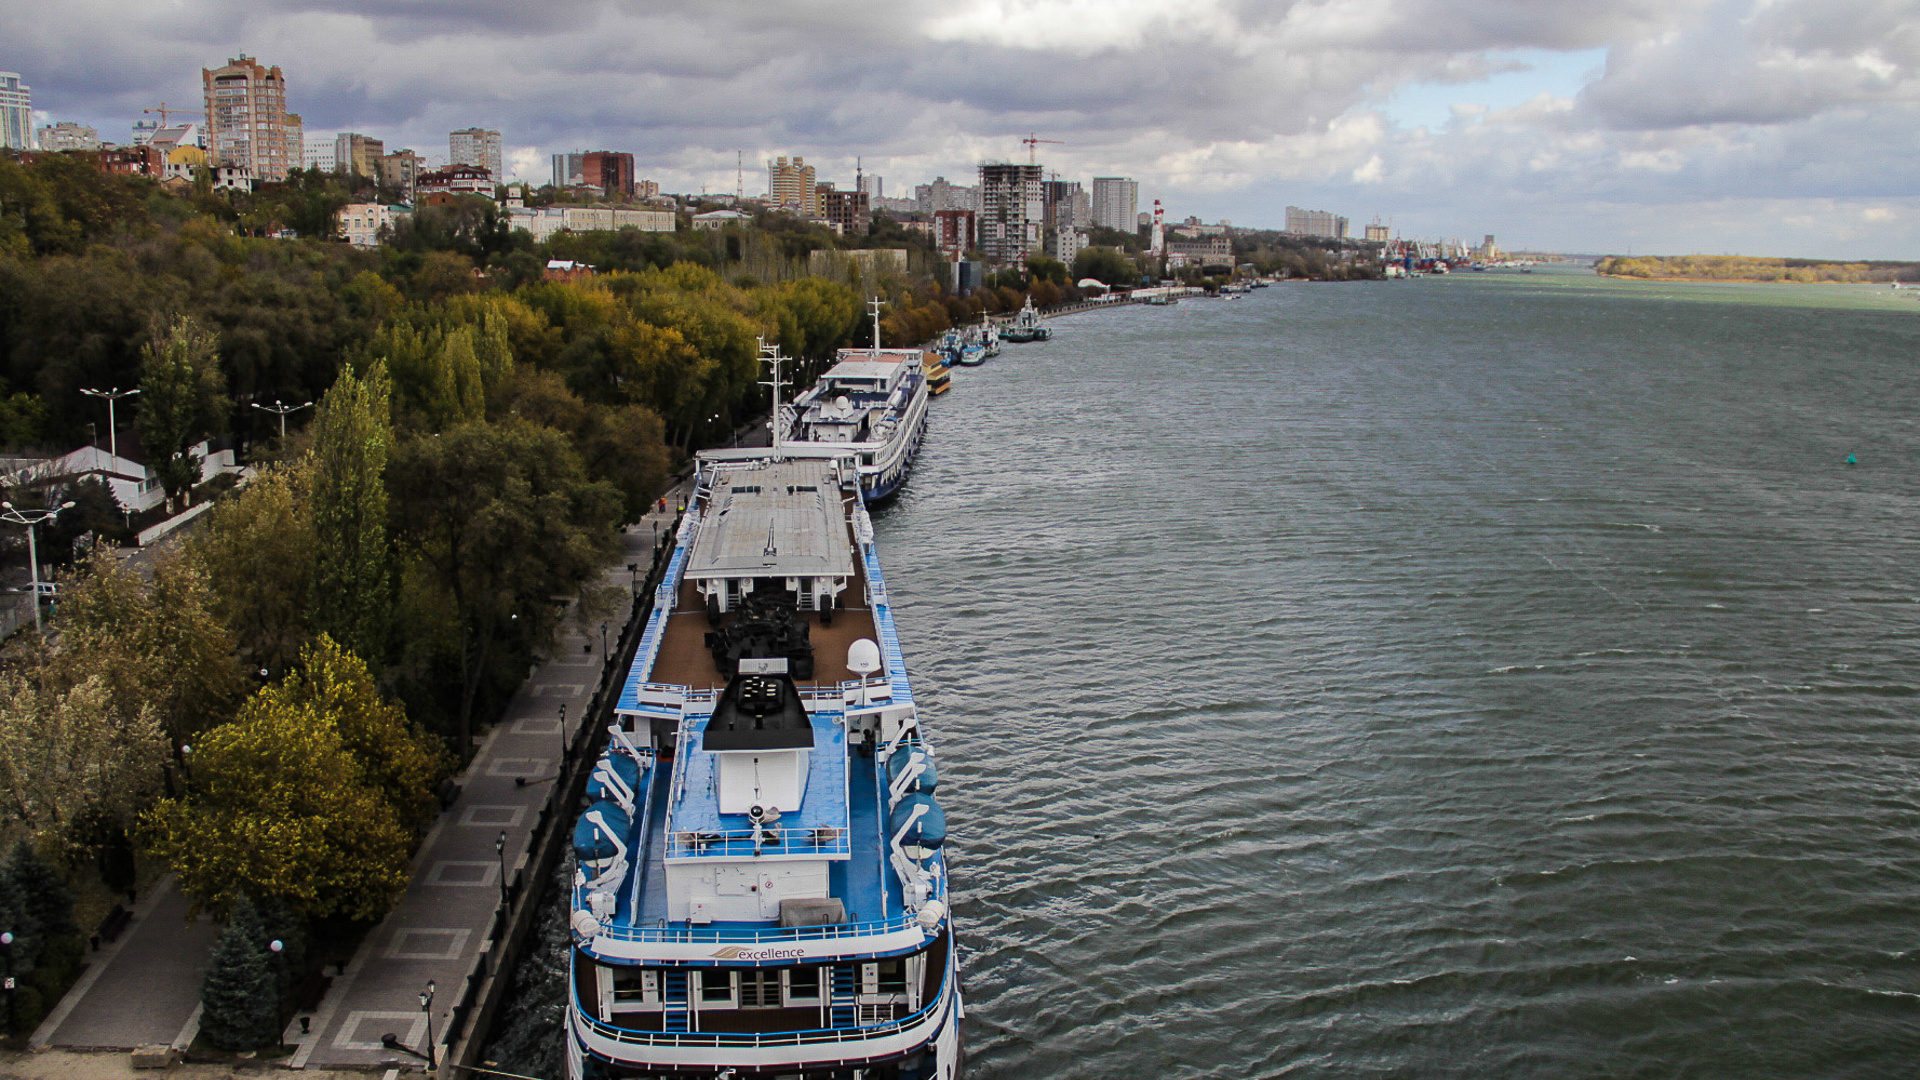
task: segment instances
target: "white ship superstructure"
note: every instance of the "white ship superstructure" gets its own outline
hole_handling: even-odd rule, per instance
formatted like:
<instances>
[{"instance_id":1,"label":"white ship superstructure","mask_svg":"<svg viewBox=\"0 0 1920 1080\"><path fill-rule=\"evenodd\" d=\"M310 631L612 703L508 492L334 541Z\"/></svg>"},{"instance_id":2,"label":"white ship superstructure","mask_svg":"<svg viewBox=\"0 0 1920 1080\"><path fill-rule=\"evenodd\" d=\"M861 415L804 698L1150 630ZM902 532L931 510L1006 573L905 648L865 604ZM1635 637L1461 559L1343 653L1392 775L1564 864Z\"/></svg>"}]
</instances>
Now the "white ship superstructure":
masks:
<instances>
[{"instance_id":1,"label":"white ship superstructure","mask_svg":"<svg viewBox=\"0 0 1920 1080\"><path fill-rule=\"evenodd\" d=\"M568 1058L571 1079L749 1076L899 1080L951 1080L960 1070L960 984L947 891L944 817L936 800L938 773L907 678L854 458L799 447L702 455L692 498L622 695L608 749L589 782L590 807L577 823Z\"/></svg>"}]
</instances>

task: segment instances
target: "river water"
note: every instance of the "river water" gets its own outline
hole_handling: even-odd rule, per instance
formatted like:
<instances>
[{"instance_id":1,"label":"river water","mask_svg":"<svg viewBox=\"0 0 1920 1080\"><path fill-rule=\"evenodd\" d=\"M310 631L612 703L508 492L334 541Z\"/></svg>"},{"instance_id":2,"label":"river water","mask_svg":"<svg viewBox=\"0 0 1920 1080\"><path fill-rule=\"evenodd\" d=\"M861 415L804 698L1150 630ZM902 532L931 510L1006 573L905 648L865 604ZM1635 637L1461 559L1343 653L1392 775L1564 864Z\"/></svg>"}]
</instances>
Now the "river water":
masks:
<instances>
[{"instance_id":1,"label":"river water","mask_svg":"<svg viewBox=\"0 0 1920 1080\"><path fill-rule=\"evenodd\" d=\"M1095 312L1055 320L1055 338L956 373L910 485L876 523L909 666L941 758L966 971L971 1078L1911 1077L1920 1058L1920 469L1920 304L1887 289L1626 284L1544 272L1273 288L1239 299ZM502 1040L501 1067L554 1076L563 931L556 920L544 965L555 1007L528 1007Z\"/></svg>"},{"instance_id":2,"label":"river water","mask_svg":"<svg viewBox=\"0 0 1920 1080\"><path fill-rule=\"evenodd\" d=\"M955 373L910 486L877 523L905 651L943 760L976 1077L1882 1077L1920 1070L1920 513L1920 305L1891 290L1614 284L1586 275L1540 273L1271 288L1243 298L1098 312L1055 320L1055 339Z\"/></svg>"}]
</instances>

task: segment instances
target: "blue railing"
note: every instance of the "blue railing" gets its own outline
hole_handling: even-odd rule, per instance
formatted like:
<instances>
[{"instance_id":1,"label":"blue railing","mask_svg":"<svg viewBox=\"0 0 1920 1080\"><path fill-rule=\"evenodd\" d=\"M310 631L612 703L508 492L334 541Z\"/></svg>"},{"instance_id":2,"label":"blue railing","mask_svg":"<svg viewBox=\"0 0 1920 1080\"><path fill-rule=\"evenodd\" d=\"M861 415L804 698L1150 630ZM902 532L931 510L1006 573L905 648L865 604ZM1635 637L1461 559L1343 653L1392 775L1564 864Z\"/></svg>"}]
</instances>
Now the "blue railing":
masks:
<instances>
[{"instance_id":1,"label":"blue railing","mask_svg":"<svg viewBox=\"0 0 1920 1080\"><path fill-rule=\"evenodd\" d=\"M600 936L617 940L637 942L702 944L713 943L763 943L879 936L917 927L917 918L910 913L892 919L830 925L781 928L741 928L608 925L602 928Z\"/></svg>"}]
</instances>

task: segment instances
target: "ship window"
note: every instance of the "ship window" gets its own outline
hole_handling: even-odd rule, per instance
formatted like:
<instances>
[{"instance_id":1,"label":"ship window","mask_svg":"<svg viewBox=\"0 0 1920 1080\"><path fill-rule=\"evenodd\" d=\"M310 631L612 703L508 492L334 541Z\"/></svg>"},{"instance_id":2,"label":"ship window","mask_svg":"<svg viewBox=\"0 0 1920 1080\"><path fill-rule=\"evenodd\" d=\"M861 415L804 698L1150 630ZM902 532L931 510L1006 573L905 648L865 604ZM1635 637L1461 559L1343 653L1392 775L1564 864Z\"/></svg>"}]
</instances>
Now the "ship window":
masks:
<instances>
[{"instance_id":1,"label":"ship window","mask_svg":"<svg viewBox=\"0 0 1920 1080\"><path fill-rule=\"evenodd\" d=\"M703 971L699 975L701 1001L705 1004L732 1004L734 1000L733 972L724 971Z\"/></svg>"},{"instance_id":2,"label":"ship window","mask_svg":"<svg viewBox=\"0 0 1920 1080\"><path fill-rule=\"evenodd\" d=\"M612 982L613 1000L617 1003L650 1001L657 1000L656 972L624 967L615 967L612 972Z\"/></svg>"},{"instance_id":3,"label":"ship window","mask_svg":"<svg viewBox=\"0 0 1920 1080\"><path fill-rule=\"evenodd\" d=\"M878 968L877 991L884 994L895 993L905 993L906 987L905 965L901 959L879 961Z\"/></svg>"},{"instance_id":4,"label":"ship window","mask_svg":"<svg viewBox=\"0 0 1920 1080\"><path fill-rule=\"evenodd\" d=\"M820 1001L820 969L813 967L791 968L787 973L787 994L786 999L789 1004L810 1004Z\"/></svg>"},{"instance_id":5,"label":"ship window","mask_svg":"<svg viewBox=\"0 0 1920 1080\"><path fill-rule=\"evenodd\" d=\"M780 1006L779 970L775 969L760 969L740 972L740 1007L745 1008L776 1008Z\"/></svg>"}]
</instances>

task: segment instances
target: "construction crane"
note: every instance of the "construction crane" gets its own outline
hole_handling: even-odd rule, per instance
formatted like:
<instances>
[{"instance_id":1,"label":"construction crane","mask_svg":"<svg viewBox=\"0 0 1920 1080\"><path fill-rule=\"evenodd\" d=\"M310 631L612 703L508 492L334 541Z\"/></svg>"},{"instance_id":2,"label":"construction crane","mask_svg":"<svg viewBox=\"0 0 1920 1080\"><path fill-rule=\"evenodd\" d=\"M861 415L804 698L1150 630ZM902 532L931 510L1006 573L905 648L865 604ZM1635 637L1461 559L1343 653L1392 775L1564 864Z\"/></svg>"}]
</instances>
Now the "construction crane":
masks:
<instances>
[{"instance_id":1,"label":"construction crane","mask_svg":"<svg viewBox=\"0 0 1920 1080\"><path fill-rule=\"evenodd\" d=\"M1063 140L1041 139L1031 133L1020 141L1029 147L1029 165L1036 164L1035 153L1037 145L1042 143L1065 144Z\"/></svg>"},{"instance_id":2,"label":"construction crane","mask_svg":"<svg viewBox=\"0 0 1920 1080\"><path fill-rule=\"evenodd\" d=\"M141 111L148 114L159 113L162 128L170 126L168 119L169 114L198 116L204 118L204 113L199 111L171 108L162 100L156 108L146 108Z\"/></svg>"}]
</instances>

